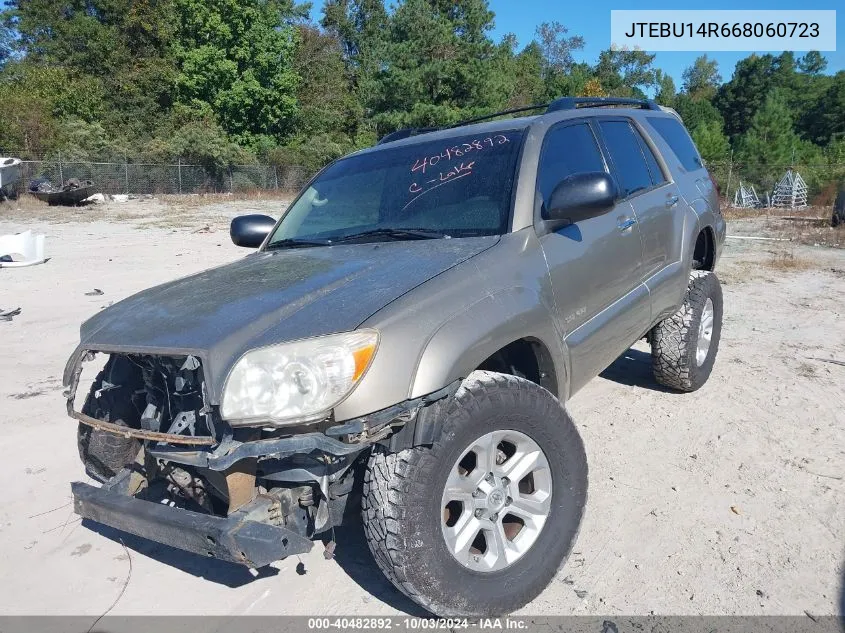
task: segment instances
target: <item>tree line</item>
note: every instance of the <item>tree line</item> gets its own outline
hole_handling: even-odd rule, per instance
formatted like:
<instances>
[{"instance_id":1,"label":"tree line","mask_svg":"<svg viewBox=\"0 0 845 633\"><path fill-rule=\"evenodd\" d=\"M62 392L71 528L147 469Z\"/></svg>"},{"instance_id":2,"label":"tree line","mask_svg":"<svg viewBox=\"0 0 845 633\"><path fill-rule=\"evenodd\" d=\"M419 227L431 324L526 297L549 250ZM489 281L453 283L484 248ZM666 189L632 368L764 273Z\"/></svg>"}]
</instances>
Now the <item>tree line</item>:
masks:
<instances>
[{"instance_id":1,"label":"tree line","mask_svg":"<svg viewBox=\"0 0 845 633\"><path fill-rule=\"evenodd\" d=\"M382 134L407 126L440 126L505 109L546 102L563 95L644 97L653 93L658 102L678 109L708 162L733 160L745 165L748 180L767 186L777 165L845 163L845 72L825 74L827 60L818 53L749 56L738 63L730 82L723 82L716 62L704 55L685 71L680 89L654 62L654 56L640 50L606 49L594 64L575 61L575 54L584 47L584 39L557 22L539 24L533 39L521 48L511 33L496 41L491 36L495 17L486 0L400 0L388 8L382 0L325 0L321 22L309 21L310 5L290 0L11 0L0 14L0 149L30 158L61 154L68 160L142 160L159 163L178 157L214 170L228 165L260 162L316 168L352 150L373 144Z\"/></svg>"}]
</instances>

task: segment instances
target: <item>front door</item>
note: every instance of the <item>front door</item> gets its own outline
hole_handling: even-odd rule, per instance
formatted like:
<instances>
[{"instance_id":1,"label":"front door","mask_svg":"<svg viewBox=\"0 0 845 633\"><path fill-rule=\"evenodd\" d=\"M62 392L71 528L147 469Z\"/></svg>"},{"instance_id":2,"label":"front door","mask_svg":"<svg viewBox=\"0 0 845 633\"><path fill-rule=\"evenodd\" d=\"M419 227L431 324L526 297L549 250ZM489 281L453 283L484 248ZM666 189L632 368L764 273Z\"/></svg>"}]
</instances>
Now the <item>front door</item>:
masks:
<instances>
[{"instance_id":1,"label":"front door","mask_svg":"<svg viewBox=\"0 0 845 633\"><path fill-rule=\"evenodd\" d=\"M605 368L641 334L640 329L651 319L648 291L642 281L642 248L637 218L630 203L624 199L605 214L544 234L542 219L537 223L550 274L558 317L570 355L570 394L574 392ZM584 120L562 123L550 129L545 138L538 167L537 192L539 206L547 204L552 191L562 179L572 174L608 170L590 123Z\"/></svg>"}]
</instances>

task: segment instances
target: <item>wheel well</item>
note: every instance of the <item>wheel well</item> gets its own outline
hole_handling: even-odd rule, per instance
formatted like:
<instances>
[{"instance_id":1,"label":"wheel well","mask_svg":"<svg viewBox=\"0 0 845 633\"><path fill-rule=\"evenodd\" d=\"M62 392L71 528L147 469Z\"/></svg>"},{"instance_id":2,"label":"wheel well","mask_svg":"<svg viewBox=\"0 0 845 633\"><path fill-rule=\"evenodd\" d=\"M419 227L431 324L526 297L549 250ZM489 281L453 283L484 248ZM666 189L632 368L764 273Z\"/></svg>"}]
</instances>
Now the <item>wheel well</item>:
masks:
<instances>
[{"instance_id":1,"label":"wheel well","mask_svg":"<svg viewBox=\"0 0 845 633\"><path fill-rule=\"evenodd\" d=\"M516 340L493 353L476 368L480 370L487 370L522 377L543 387L558 397L558 383L551 355L546 347L541 341L531 338L524 338Z\"/></svg>"},{"instance_id":2,"label":"wheel well","mask_svg":"<svg viewBox=\"0 0 845 633\"><path fill-rule=\"evenodd\" d=\"M715 263L715 243L711 227L706 227L698 234L695 245L693 256L693 269L700 270L706 270L713 271Z\"/></svg>"}]
</instances>

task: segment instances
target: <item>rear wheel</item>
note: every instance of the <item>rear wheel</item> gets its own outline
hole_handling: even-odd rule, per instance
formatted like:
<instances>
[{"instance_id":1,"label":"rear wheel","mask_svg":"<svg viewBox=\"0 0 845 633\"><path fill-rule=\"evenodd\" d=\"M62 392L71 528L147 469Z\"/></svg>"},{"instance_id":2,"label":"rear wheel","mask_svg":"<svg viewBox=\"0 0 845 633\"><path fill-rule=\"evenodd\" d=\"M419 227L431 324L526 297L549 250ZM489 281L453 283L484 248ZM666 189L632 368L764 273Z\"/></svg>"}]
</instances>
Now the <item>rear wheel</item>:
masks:
<instances>
[{"instance_id":1,"label":"rear wheel","mask_svg":"<svg viewBox=\"0 0 845 633\"><path fill-rule=\"evenodd\" d=\"M544 589L569 554L576 538L586 500L587 466L583 444L575 426L560 403L546 390L522 378L479 370L468 377L446 410L440 437L431 447L417 447L396 453L374 452L365 477L363 511L367 541L380 568L401 591L437 615L500 615L524 606Z\"/></svg>"},{"instance_id":2,"label":"rear wheel","mask_svg":"<svg viewBox=\"0 0 845 633\"><path fill-rule=\"evenodd\" d=\"M714 363L720 339L723 307L721 286L714 272L691 271L689 284L682 306L675 314L659 323L650 333L654 378L661 384L680 391L690 392L700 388L708 379Z\"/></svg>"}]
</instances>

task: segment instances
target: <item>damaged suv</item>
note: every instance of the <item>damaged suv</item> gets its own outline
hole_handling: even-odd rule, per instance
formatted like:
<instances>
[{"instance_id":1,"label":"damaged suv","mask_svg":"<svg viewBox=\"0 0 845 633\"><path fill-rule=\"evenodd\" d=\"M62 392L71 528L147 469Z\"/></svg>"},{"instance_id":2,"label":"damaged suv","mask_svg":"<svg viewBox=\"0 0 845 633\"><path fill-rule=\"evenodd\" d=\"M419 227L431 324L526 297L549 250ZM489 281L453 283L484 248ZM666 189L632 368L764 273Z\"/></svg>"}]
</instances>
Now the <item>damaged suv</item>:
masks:
<instances>
[{"instance_id":1,"label":"damaged suv","mask_svg":"<svg viewBox=\"0 0 845 633\"><path fill-rule=\"evenodd\" d=\"M496 615L516 610L539 594L566 559L576 538L587 497L587 461L581 437L562 404L641 337L650 341L655 378L667 387L691 392L705 383L713 367L721 331L722 293L714 272L726 232L715 187L678 115L647 101L564 97L539 114L435 130L405 130L327 166L300 193L279 220L253 215L233 219L231 233L236 244L258 249L239 261L141 292L100 312L81 327L81 341L65 368L69 414L79 422L78 449L87 472L103 486L72 483L75 509L82 517L207 557L260 567L328 541L333 527L360 519L377 564L398 589L437 615ZM96 356L104 363L98 376L78 391L82 372Z\"/></svg>"}]
</instances>

